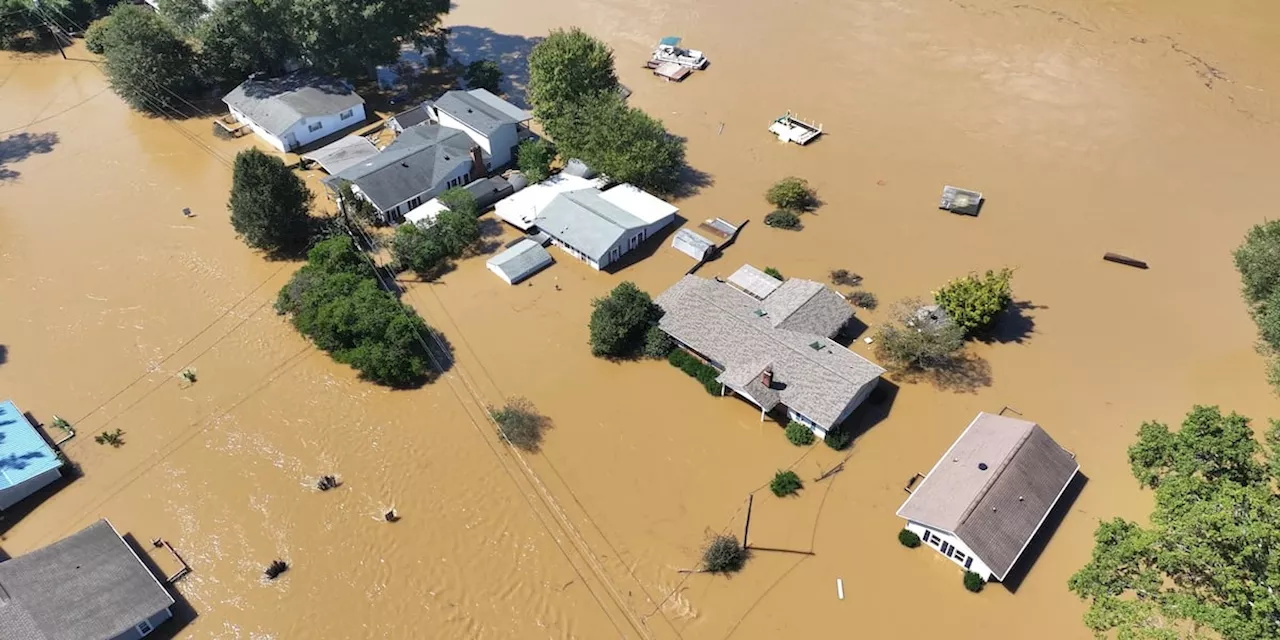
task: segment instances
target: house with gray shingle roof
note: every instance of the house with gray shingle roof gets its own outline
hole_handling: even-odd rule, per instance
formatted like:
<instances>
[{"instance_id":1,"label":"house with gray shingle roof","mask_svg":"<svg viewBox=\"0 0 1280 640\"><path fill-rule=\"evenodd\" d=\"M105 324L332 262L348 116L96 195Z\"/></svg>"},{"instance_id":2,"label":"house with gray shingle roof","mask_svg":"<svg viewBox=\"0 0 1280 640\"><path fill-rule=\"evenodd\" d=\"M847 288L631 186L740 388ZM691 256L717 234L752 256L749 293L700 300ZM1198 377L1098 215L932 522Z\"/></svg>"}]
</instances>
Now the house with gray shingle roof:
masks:
<instances>
[{"instance_id":1,"label":"house with gray shingle roof","mask_svg":"<svg viewBox=\"0 0 1280 640\"><path fill-rule=\"evenodd\" d=\"M908 522L905 527L959 566L979 574L984 580L1005 579L1080 470L1074 455L1061 447L1037 423L983 412L975 418L896 512Z\"/></svg>"},{"instance_id":2,"label":"house with gray shingle roof","mask_svg":"<svg viewBox=\"0 0 1280 640\"><path fill-rule=\"evenodd\" d=\"M226 95L223 100L235 120L246 125L275 148L287 152L348 128L363 123L365 119L364 101L345 81L307 71L299 71L288 75L274 78L251 77Z\"/></svg>"},{"instance_id":3,"label":"house with gray shingle roof","mask_svg":"<svg viewBox=\"0 0 1280 640\"><path fill-rule=\"evenodd\" d=\"M444 126L463 131L492 158L494 167L504 167L511 163L515 156L515 150L522 137L528 136L528 131L523 125L532 118L532 114L521 109L484 89L473 89L468 91L456 90L450 91L424 107L431 114L432 120Z\"/></svg>"},{"instance_id":4,"label":"house with gray shingle roof","mask_svg":"<svg viewBox=\"0 0 1280 640\"><path fill-rule=\"evenodd\" d=\"M171 617L172 597L105 518L68 537L26 554L0 563L0 638L30 640L137 640L147 635Z\"/></svg>"},{"instance_id":5,"label":"house with gray shingle roof","mask_svg":"<svg viewBox=\"0 0 1280 640\"><path fill-rule=\"evenodd\" d=\"M697 354L721 372L717 379L726 388L761 408L762 414L778 409L784 410L789 419L805 424L820 437L841 423L865 400L876 385L884 369L832 340L854 316L851 308L837 293L816 282L794 279L781 283L761 299L729 284L688 274L654 300L665 311L658 326L686 349Z\"/></svg>"}]
</instances>

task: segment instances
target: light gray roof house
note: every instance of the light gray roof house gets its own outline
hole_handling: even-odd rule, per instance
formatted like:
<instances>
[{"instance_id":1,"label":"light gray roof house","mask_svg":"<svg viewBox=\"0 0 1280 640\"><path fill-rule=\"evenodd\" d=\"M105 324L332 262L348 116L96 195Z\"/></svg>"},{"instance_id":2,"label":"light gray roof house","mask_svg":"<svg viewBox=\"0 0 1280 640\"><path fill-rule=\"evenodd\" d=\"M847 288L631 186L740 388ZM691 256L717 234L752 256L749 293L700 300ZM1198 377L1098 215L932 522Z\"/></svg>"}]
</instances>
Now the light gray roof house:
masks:
<instances>
[{"instance_id":1,"label":"light gray roof house","mask_svg":"<svg viewBox=\"0 0 1280 640\"><path fill-rule=\"evenodd\" d=\"M509 284L514 285L527 278L553 263L551 255L535 240L528 238L521 238L504 251L487 261L488 268Z\"/></svg>"},{"instance_id":2,"label":"light gray roof house","mask_svg":"<svg viewBox=\"0 0 1280 640\"><path fill-rule=\"evenodd\" d=\"M346 180L358 186L361 192L381 210L387 210L436 186L463 165L471 163L473 142L464 132L436 125L425 124L408 128L376 156L352 166L325 180L326 184L335 186Z\"/></svg>"},{"instance_id":3,"label":"light gray roof house","mask_svg":"<svg viewBox=\"0 0 1280 640\"><path fill-rule=\"evenodd\" d=\"M364 101L347 83L341 80L307 71L300 71L285 76L270 78L251 77L226 95L223 100L227 105L243 114L271 134L280 137L301 120L340 113L358 105L363 105Z\"/></svg>"},{"instance_id":4,"label":"light gray roof house","mask_svg":"<svg viewBox=\"0 0 1280 640\"><path fill-rule=\"evenodd\" d=\"M467 91L454 90L447 92L433 103L433 108L450 116L483 135L489 136L503 126L525 122L532 118L532 114L516 107L484 89L475 89Z\"/></svg>"},{"instance_id":5,"label":"light gray roof house","mask_svg":"<svg viewBox=\"0 0 1280 640\"><path fill-rule=\"evenodd\" d=\"M847 303L836 293L815 282L791 279L761 300L727 284L688 274L654 300L665 312L658 326L684 345L707 358L723 370L717 379L737 392L746 394L766 412L781 404L828 430L837 425L854 403L885 370L830 339L854 316Z\"/></svg>"},{"instance_id":6,"label":"light gray roof house","mask_svg":"<svg viewBox=\"0 0 1280 640\"><path fill-rule=\"evenodd\" d=\"M596 262L603 260L612 246L629 233L647 227L646 222L602 197L601 192L594 188L557 194L535 219L535 225L563 243L572 247Z\"/></svg>"},{"instance_id":7,"label":"light gray roof house","mask_svg":"<svg viewBox=\"0 0 1280 640\"><path fill-rule=\"evenodd\" d=\"M100 520L82 531L22 556L0 563L0 638L19 640L100 640L139 637L141 623L148 630L169 617L173 599L129 546L106 520Z\"/></svg>"},{"instance_id":8,"label":"light gray roof house","mask_svg":"<svg viewBox=\"0 0 1280 640\"><path fill-rule=\"evenodd\" d=\"M982 412L976 417L899 509L897 516L953 534L973 551L998 579L1004 579L1079 470L1079 466L1073 455L1061 447L1038 425L1028 421Z\"/></svg>"}]
</instances>

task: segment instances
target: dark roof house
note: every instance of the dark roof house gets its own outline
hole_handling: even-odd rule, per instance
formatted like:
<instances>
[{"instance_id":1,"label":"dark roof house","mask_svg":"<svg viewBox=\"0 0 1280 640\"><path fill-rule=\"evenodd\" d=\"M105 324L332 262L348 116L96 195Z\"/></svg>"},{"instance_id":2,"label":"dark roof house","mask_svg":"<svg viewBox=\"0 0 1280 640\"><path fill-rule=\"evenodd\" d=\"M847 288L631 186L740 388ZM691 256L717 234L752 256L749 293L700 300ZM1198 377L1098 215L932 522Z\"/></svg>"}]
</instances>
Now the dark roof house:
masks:
<instances>
[{"instance_id":1,"label":"dark roof house","mask_svg":"<svg viewBox=\"0 0 1280 640\"><path fill-rule=\"evenodd\" d=\"M484 89L475 89L467 91L455 90L447 92L433 103L430 107L438 113L444 113L483 136L490 136L504 125L513 125L525 122L532 118L532 114L514 106Z\"/></svg>"},{"instance_id":2,"label":"dark roof house","mask_svg":"<svg viewBox=\"0 0 1280 640\"><path fill-rule=\"evenodd\" d=\"M82 531L22 556L0 563L0 638L20 640L105 640L141 638L169 617L174 600L107 520L100 520Z\"/></svg>"},{"instance_id":3,"label":"dark roof house","mask_svg":"<svg viewBox=\"0 0 1280 640\"><path fill-rule=\"evenodd\" d=\"M1073 455L1061 447L1038 425L1028 421L982 412L971 423L898 510L898 516L954 539L969 549L969 553L989 569L991 575L1003 581L1080 469Z\"/></svg>"},{"instance_id":4,"label":"dark roof house","mask_svg":"<svg viewBox=\"0 0 1280 640\"><path fill-rule=\"evenodd\" d=\"M479 153L482 159L488 159L464 132L432 124L424 124L408 128L382 151L369 159L347 168L325 180L326 184L336 188L342 181L351 181L363 195L382 211L389 210L417 196L440 189L447 181L473 166L473 153ZM459 184L467 182L464 178Z\"/></svg>"}]
</instances>

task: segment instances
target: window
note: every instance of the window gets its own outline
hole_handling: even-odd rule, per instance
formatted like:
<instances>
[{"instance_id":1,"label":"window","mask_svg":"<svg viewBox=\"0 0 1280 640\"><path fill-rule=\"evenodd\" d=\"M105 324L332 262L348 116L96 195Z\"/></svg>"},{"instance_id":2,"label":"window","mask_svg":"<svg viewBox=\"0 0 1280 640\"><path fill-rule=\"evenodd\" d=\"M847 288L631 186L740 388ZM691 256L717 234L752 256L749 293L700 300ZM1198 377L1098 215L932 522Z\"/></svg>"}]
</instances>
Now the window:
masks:
<instances>
[{"instance_id":1,"label":"window","mask_svg":"<svg viewBox=\"0 0 1280 640\"><path fill-rule=\"evenodd\" d=\"M965 554L957 549L953 551L952 558L958 562L963 563L966 559Z\"/></svg>"},{"instance_id":2,"label":"window","mask_svg":"<svg viewBox=\"0 0 1280 640\"><path fill-rule=\"evenodd\" d=\"M135 626L136 631L142 636L146 636L154 630L152 626L146 619Z\"/></svg>"},{"instance_id":3,"label":"window","mask_svg":"<svg viewBox=\"0 0 1280 640\"><path fill-rule=\"evenodd\" d=\"M422 197L418 196L409 200L408 205L410 209L416 208L422 204Z\"/></svg>"},{"instance_id":4,"label":"window","mask_svg":"<svg viewBox=\"0 0 1280 640\"><path fill-rule=\"evenodd\" d=\"M308 132L314 132L322 128L323 124L320 122L316 122L308 125Z\"/></svg>"},{"instance_id":5,"label":"window","mask_svg":"<svg viewBox=\"0 0 1280 640\"><path fill-rule=\"evenodd\" d=\"M354 114L354 109L350 109L340 114L340 120L345 120L350 119Z\"/></svg>"}]
</instances>

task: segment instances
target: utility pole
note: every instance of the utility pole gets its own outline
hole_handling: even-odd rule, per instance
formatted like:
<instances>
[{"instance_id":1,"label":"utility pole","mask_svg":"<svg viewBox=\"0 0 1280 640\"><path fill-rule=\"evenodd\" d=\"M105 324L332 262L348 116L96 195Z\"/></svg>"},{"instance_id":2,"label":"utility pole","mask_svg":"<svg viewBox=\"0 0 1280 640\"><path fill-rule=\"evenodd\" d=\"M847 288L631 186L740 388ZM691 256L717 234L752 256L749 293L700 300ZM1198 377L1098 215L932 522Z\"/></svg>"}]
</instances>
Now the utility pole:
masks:
<instances>
[{"instance_id":1,"label":"utility pole","mask_svg":"<svg viewBox=\"0 0 1280 640\"><path fill-rule=\"evenodd\" d=\"M41 19L48 28L63 59L66 60L68 59L63 48L59 34L59 30L48 19L46 15L41 9L39 0L34 0L33 5L35 10Z\"/></svg>"}]
</instances>

